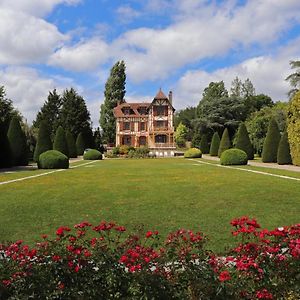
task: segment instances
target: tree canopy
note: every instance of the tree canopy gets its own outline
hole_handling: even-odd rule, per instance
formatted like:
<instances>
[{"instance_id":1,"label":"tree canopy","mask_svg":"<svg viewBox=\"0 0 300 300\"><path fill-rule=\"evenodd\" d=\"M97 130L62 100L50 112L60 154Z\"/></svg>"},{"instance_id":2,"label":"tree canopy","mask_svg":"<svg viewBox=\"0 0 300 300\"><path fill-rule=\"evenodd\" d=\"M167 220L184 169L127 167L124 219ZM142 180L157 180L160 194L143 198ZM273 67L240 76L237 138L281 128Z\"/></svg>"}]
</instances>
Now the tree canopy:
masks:
<instances>
[{"instance_id":1,"label":"tree canopy","mask_svg":"<svg viewBox=\"0 0 300 300\"><path fill-rule=\"evenodd\" d=\"M290 61L290 65L292 69L296 69L295 72L294 72L287 77L286 80L289 81L290 84L292 88L289 92L288 94L290 97L291 98L299 91L300 87L300 60L296 61Z\"/></svg>"}]
</instances>

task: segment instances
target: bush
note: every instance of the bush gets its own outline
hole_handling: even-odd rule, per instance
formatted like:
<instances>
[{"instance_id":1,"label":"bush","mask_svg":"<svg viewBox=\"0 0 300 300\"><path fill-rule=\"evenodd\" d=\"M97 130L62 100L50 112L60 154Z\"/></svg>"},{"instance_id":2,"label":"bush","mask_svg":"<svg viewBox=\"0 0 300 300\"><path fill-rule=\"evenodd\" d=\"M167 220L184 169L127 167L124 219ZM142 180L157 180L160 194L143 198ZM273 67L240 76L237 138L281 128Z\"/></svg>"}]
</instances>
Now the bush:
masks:
<instances>
[{"instance_id":1,"label":"bush","mask_svg":"<svg viewBox=\"0 0 300 300\"><path fill-rule=\"evenodd\" d=\"M246 152L242 150L233 148L231 149L225 150L222 154L220 160L221 165L246 165L248 161L248 157Z\"/></svg>"},{"instance_id":2,"label":"bush","mask_svg":"<svg viewBox=\"0 0 300 300\"><path fill-rule=\"evenodd\" d=\"M218 156L218 151L220 144L220 138L218 132L215 132L212 138L209 154L212 156Z\"/></svg>"},{"instance_id":3,"label":"bush","mask_svg":"<svg viewBox=\"0 0 300 300\"><path fill-rule=\"evenodd\" d=\"M249 160L253 160L254 158L254 150L250 140L248 132L246 127L244 123L241 123L238 130L237 135L236 143L235 148L242 150L246 152Z\"/></svg>"},{"instance_id":4,"label":"bush","mask_svg":"<svg viewBox=\"0 0 300 300\"><path fill-rule=\"evenodd\" d=\"M84 152L84 151L86 148L86 144L84 140L84 137L82 133L79 133L78 137L77 135L76 144L76 148L77 154L78 156L82 156Z\"/></svg>"},{"instance_id":5,"label":"bush","mask_svg":"<svg viewBox=\"0 0 300 300\"><path fill-rule=\"evenodd\" d=\"M187 158L200 158L202 157L202 153L200 149L195 148L191 148L189 149L184 153L184 157Z\"/></svg>"},{"instance_id":6,"label":"bush","mask_svg":"<svg viewBox=\"0 0 300 300\"><path fill-rule=\"evenodd\" d=\"M128 232L126 228L115 223L103 221L94 225L86 221L75 225L73 229L66 226L59 227L56 232L56 238L49 238L44 235L42 240L33 247L26 245L21 241L0 245L0 299L155 299L230 299L235 300L246 299L299 299L300 283L299 279L300 255L298 242L300 238L300 225L284 226L273 230L261 229L256 220L244 216L231 221L233 237L237 238L235 247L219 255L207 249L206 237L203 233L182 229L169 233L165 242L160 240L162 237L157 230Z\"/></svg>"},{"instance_id":7,"label":"bush","mask_svg":"<svg viewBox=\"0 0 300 300\"><path fill-rule=\"evenodd\" d=\"M226 150L230 148L231 148L231 143L227 127L223 132L218 151L218 157L221 157L221 154Z\"/></svg>"},{"instance_id":8,"label":"bush","mask_svg":"<svg viewBox=\"0 0 300 300\"><path fill-rule=\"evenodd\" d=\"M40 124L37 141L36 147L34 153L34 161L37 162L38 162L40 154L44 153L44 152L52 149L52 143L50 137L50 135L46 121L41 121Z\"/></svg>"},{"instance_id":9,"label":"bush","mask_svg":"<svg viewBox=\"0 0 300 300\"><path fill-rule=\"evenodd\" d=\"M26 137L20 125L19 118L15 117L11 120L7 135L11 151L12 165L17 166L23 166L28 165L28 151Z\"/></svg>"},{"instance_id":10,"label":"bush","mask_svg":"<svg viewBox=\"0 0 300 300\"><path fill-rule=\"evenodd\" d=\"M207 135L205 134L203 134L200 142L200 149L203 154L208 154L210 149L209 150L209 145L207 139Z\"/></svg>"},{"instance_id":11,"label":"bush","mask_svg":"<svg viewBox=\"0 0 300 300\"><path fill-rule=\"evenodd\" d=\"M134 147L126 145L121 145L119 148L119 154L122 155L127 155L130 150L134 150Z\"/></svg>"},{"instance_id":12,"label":"bush","mask_svg":"<svg viewBox=\"0 0 300 300\"><path fill-rule=\"evenodd\" d=\"M116 146L118 147L114 147L112 150L112 154L116 156L120 154L120 146Z\"/></svg>"},{"instance_id":13,"label":"bush","mask_svg":"<svg viewBox=\"0 0 300 300\"><path fill-rule=\"evenodd\" d=\"M296 165L300 166L300 91L298 91L294 96L291 101L289 105L288 112L288 125L287 129L288 133L288 138L289 140L291 153L293 164Z\"/></svg>"},{"instance_id":14,"label":"bush","mask_svg":"<svg viewBox=\"0 0 300 300\"><path fill-rule=\"evenodd\" d=\"M83 158L85 160L102 160L102 156L101 152L97 151L99 150L94 149L90 149L88 150L84 153Z\"/></svg>"},{"instance_id":15,"label":"bush","mask_svg":"<svg viewBox=\"0 0 300 300\"><path fill-rule=\"evenodd\" d=\"M128 153L128 157L131 158L145 158L149 157L149 152L150 152L148 147L144 146L134 149L130 149Z\"/></svg>"},{"instance_id":16,"label":"bush","mask_svg":"<svg viewBox=\"0 0 300 300\"><path fill-rule=\"evenodd\" d=\"M48 150L40 155L39 159L38 166L41 169L68 169L69 167L69 160L67 156L60 152L56 150Z\"/></svg>"},{"instance_id":17,"label":"bush","mask_svg":"<svg viewBox=\"0 0 300 300\"><path fill-rule=\"evenodd\" d=\"M267 134L265 139L264 142L262 154L262 160L264 163L277 162L277 158L278 146L281 138L280 133L277 122L274 118L271 118L268 128Z\"/></svg>"},{"instance_id":18,"label":"bush","mask_svg":"<svg viewBox=\"0 0 300 300\"><path fill-rule=\"evenodd\" d=\"M287 132L284 132L282 136L281 137L278 148L277 159L277 163L281 165L284 164L291 164L292 162L292 160L290 152L290 146L289 144Z\"/></svg>"},{"instance_id":19,"label":"bush","mask_svg":"<svg viewBox=\"0 0 300 300\"><path fill-rule=\"evenodd\" d=\"M66 140L68 148L69 157L71 158L75 158L77 157L77 153L75 140L71 132L69 131L67 131L66 134Z\"/></svg>"},{"instance_id":20,"label":"bush","mask_svg":"<svg viewBox=\"0 0 300 300\"><path fill-rule=\"evenodd\" d=\"M54 139L53 150L56 150L64 154L68 157L69 157L68 145L67 143L64 128L63 130L62 126L59 126L57 129L56 134Z\"/></svg>"},{"instance_id":21,"label":"bush","mask_svg":"<svg viewBox=\"0 0 300 300\"><path fill-rule=\"evenodd\" d=\"M200 149L201 138L201 134L199 132L195 132L194 136L193 137L191 146L195 148L196 148Z\"/></svg>"}]
</instances>

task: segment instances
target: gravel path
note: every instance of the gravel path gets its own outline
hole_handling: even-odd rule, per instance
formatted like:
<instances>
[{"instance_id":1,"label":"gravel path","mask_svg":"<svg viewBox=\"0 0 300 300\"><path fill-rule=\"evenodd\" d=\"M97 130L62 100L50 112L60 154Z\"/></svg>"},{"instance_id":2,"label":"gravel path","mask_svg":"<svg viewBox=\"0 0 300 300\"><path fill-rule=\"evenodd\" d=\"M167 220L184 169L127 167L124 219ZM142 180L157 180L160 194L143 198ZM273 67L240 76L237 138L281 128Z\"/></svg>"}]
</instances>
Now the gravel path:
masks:
<instances>
[{"instance_id":1,"label":"gravel path","mask_svg":"<svg viewBox=\"0 0 300 300\"><path fill-rule=\"evenodd\" d=\"M251 161L248 161L248 165L252 166L268 168L284 170L300 172L300 168L299 166L289 165L279 165L275 163L267 163ZM208 155L204 155L201 157L208 160L219 161L219 158L217 157L213 157Z\"/></svg>"}]
</instances>

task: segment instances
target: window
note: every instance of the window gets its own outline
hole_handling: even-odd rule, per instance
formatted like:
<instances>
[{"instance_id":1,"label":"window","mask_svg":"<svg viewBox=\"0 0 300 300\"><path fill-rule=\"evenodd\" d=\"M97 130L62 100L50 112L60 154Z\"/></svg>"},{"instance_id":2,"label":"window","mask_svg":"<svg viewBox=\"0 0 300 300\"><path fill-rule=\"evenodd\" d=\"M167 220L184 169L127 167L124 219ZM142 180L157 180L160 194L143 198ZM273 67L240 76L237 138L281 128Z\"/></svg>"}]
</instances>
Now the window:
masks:
<instances>
[{"instance_id":1,"label":"window","mask_svg":"<svg viewBox=\"0 0 300 300\"><path fill-rule=\"evenodd\" d=\"M155 138L155 143L166 143L167 138L166 135L156 135Z\"/></svg>"},{"instance_id":2,"label":"window","mask_svg":"<svg viewBox=\"0 0 300 300\"><path fill-rule=\"evenodd\" d=\"M130 146L131 144L131 136L124 136L123 141L123 145L127 145Z\"/></svg>"},{"instance_id":3,"label":"window","mask_svg":"<svg viewBox=\"0 0 300 300\"><path fill-rule=\"evenodd\" d=\"M156 106L156 115L161 116L166 116L167 114L167 106Z\"/></svg>"},{"instance_id":4,"label":"window","mask_svg":"<svg viewBox=\"0 0 300 300\"><path fill-rule=\"evenodd\" d=\"M130 122L124 122L123 125L123 130L130 130Z\"/></svg>"},{"instance_id":5,"label":"window","mask_svg":"<svg viewBox=\"0 0 300 300\"><path fill-rule=\"evenodd\" d=\"M145 136L141 136L139 140L140 147L141 146L145 146L146 144L146 137Z\"/></svg>"},{"instance_id":6,"label":"window","mask_svg":"<svg viewBox=\"0 0 300 300\"><path fill-rule=\"evenodd\" d=\"M162 128L166 127L166 123L167 122L163 121L159 120L161 121L156 121L156 124L155 124L157 128Z\"/></svg>"},{"instance_id":7,"label":"window","mask_svg":"<svg viewBox=\"0 0 300 300\"><path fill-rule=\"evenodd\" d=\"M145 131L145 122L141 122L140 125L140 131Z\"/></svg>"},{"instance_id":8,"label":"window","mask_svg":"<svg viewBox=\"0 0 300 300\"><path fill-rule=\"evenodd\" d=\"M145 107L140 107L139 109L138 107L138 112L142 115L146 115L147 113L147 108Z\"/></svg>"}]
</instances>

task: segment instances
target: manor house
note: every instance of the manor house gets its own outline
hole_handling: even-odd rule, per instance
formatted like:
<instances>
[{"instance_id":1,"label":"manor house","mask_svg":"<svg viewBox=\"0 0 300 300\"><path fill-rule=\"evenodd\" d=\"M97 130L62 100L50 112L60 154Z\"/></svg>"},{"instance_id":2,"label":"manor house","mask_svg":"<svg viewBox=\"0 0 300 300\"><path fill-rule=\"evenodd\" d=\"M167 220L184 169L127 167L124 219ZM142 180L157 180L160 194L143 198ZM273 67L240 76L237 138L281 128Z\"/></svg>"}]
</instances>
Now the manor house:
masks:
<instances>
[{"instance_id":1,"label":"manor house","mask_svg":"<svg viewBox=\"0 0 300 300\"><path fill-rule=\"evenodd\" d=\"M160 89L152 102L132 103L123 102L114 108L114 115L116 119L116 146L126 145L135 147L148 146L150 150L150 153L156 154L156 156L174 156L175 145L174 136L174 127L173 122L175 109L172 104L172 93L170 90L168 97Z\"/></svg>"}]
</instances>

